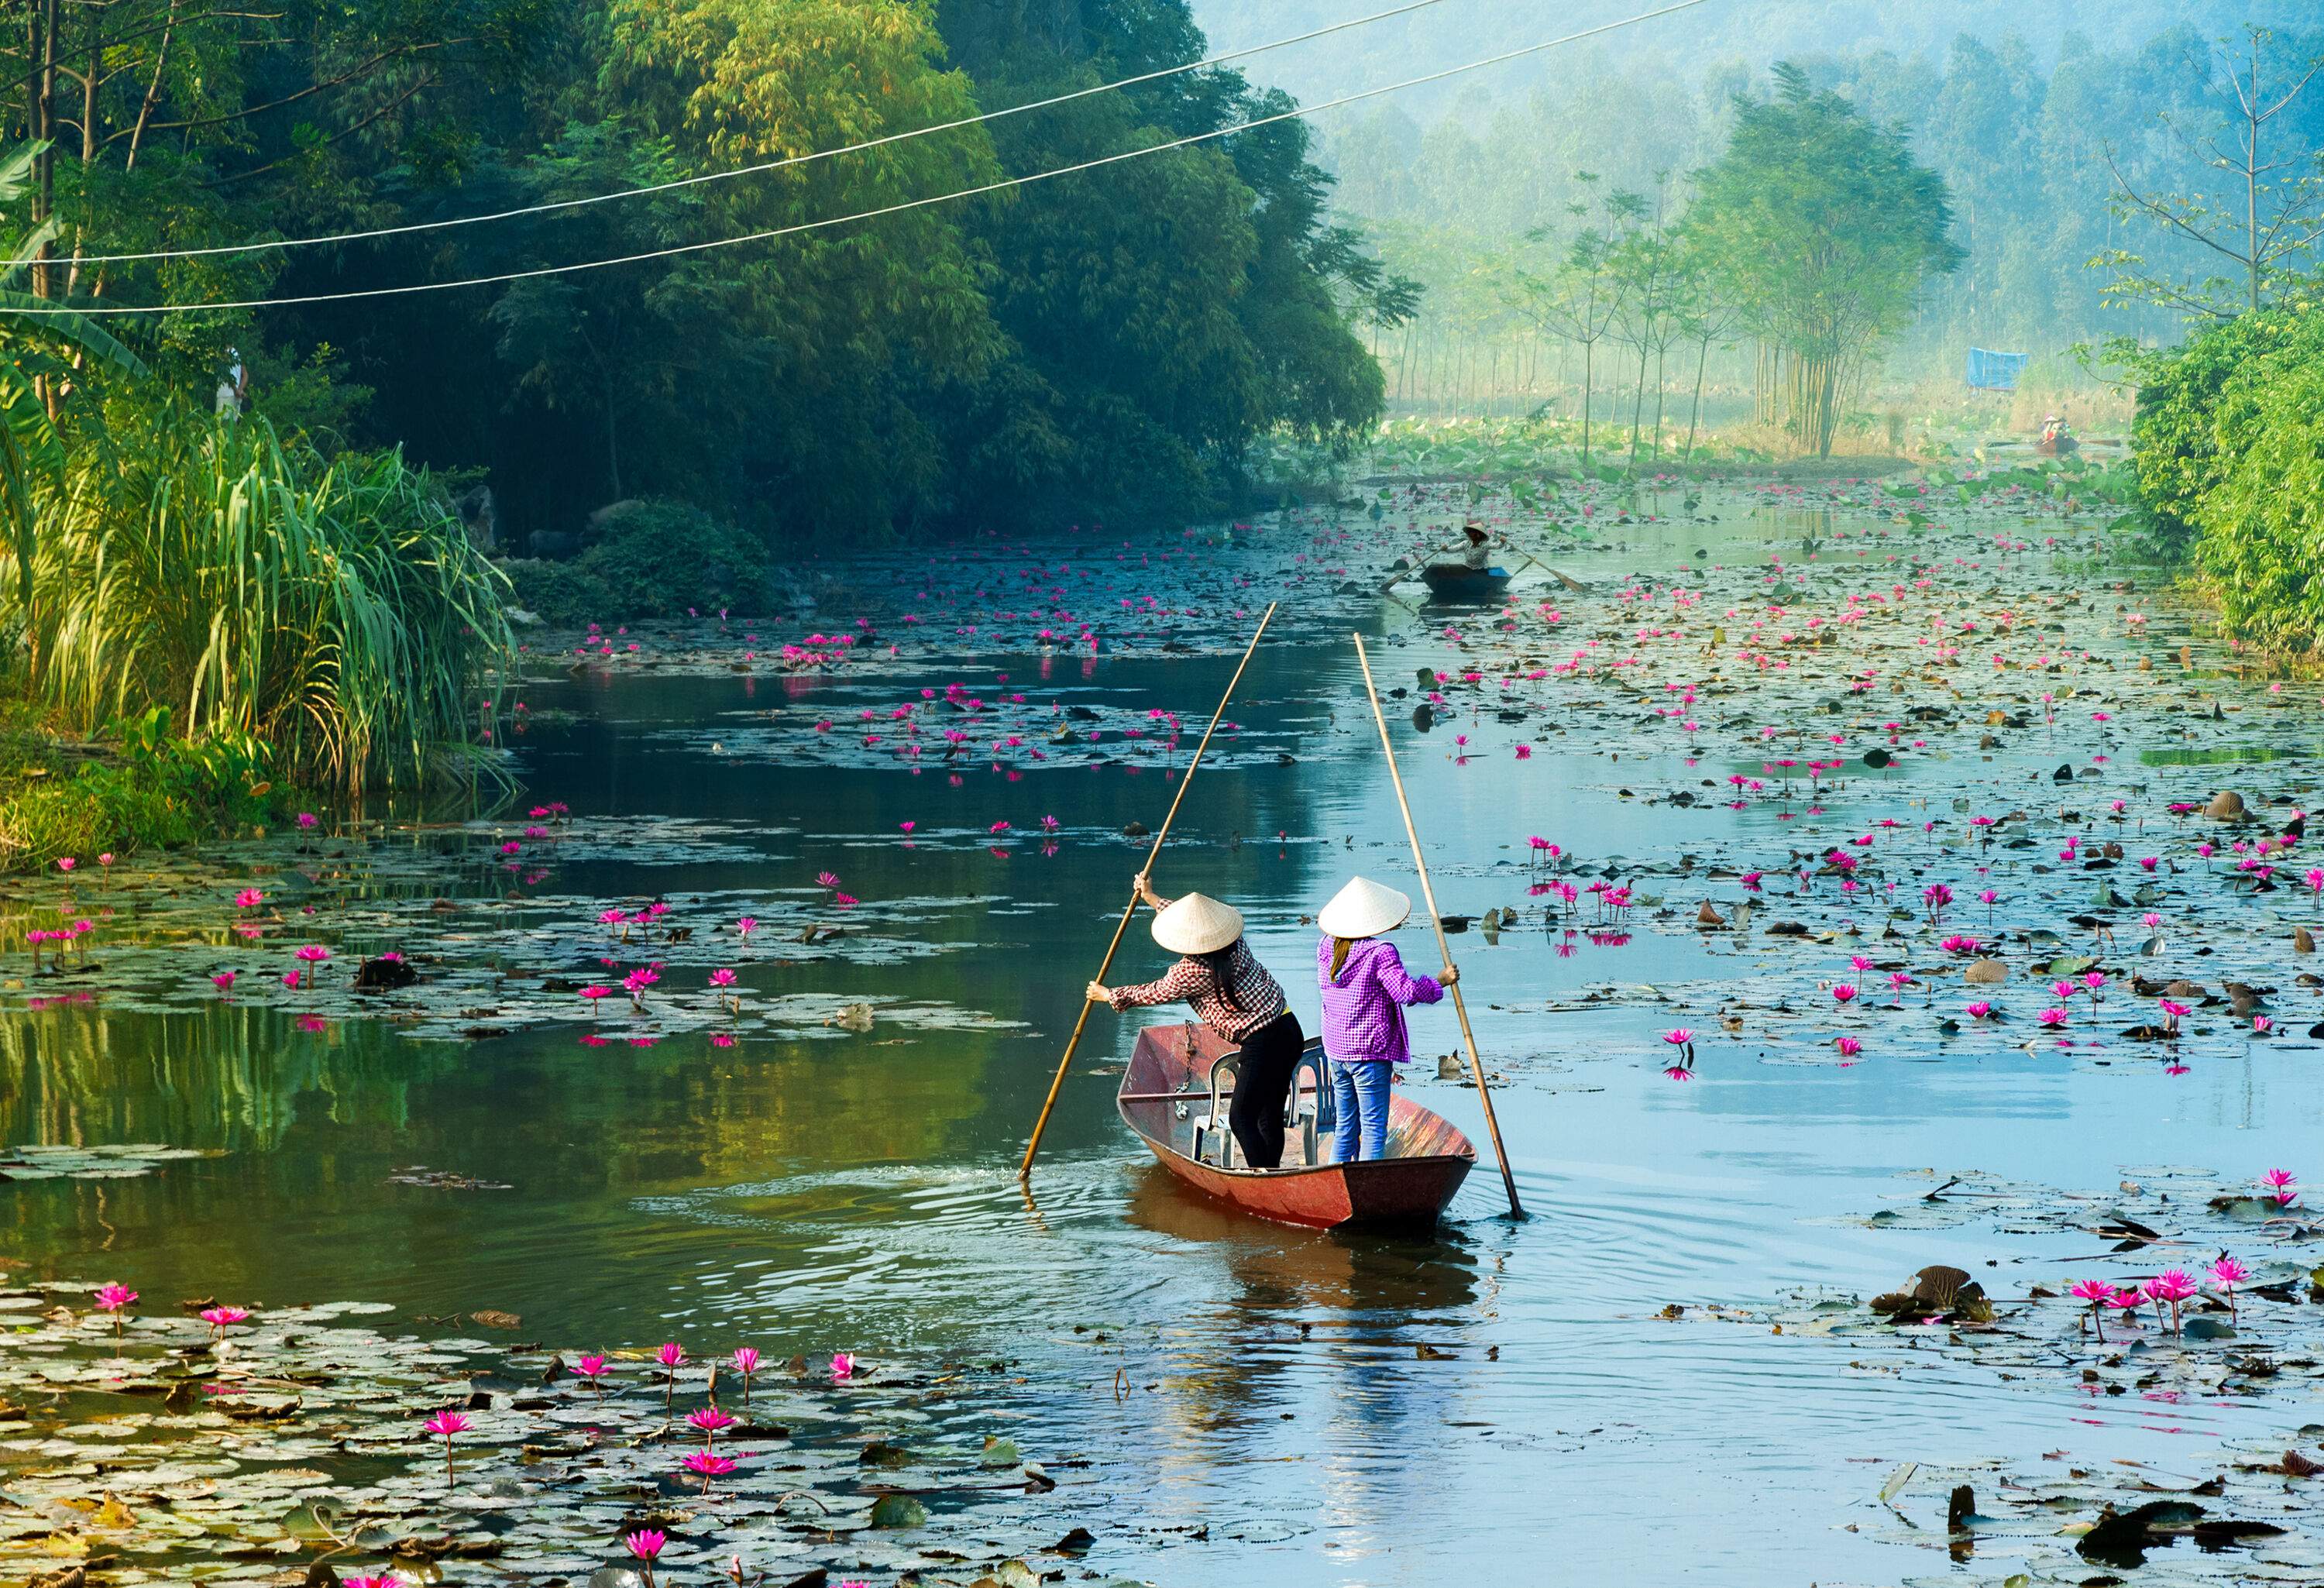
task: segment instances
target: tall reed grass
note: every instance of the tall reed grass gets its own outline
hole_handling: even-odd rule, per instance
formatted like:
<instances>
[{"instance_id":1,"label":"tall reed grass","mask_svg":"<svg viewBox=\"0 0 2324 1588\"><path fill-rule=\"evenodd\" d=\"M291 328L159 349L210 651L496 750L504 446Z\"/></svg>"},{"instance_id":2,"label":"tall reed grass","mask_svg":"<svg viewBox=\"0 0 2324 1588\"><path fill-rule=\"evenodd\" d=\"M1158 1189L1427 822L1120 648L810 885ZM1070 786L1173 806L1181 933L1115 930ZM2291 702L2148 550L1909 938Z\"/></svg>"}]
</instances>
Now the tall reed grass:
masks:
<instances>
[{"instance_id":1,"label":"tall reed grass","mask_svg":"<svg viewBox=\"0 0 2324 1588\"><path fill-rule=\"evenodd\" d=\"M183 737L261 746L273 773L352 796L380 781L399 785L423 781L439 748L474 743L512 646L502 604L506 586L428 478L392 452L325 458L304 442L283 440L261 419L222 421L181 411L154 416L133 434L82 449L45 494L29 617L41 665L35 686L45 704L82 732L161 706Z\"/></svg>"}]
</instances>

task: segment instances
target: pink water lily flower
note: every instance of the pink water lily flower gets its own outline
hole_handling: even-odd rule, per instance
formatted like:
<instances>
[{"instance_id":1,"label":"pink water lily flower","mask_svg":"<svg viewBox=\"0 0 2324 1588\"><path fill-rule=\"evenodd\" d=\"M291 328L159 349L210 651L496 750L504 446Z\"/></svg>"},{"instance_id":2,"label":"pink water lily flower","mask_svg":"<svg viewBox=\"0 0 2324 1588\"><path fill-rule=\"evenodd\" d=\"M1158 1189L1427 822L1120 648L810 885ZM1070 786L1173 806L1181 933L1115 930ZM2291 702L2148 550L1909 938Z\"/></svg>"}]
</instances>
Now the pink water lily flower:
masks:
<instances>
[{"instance_id":1,"label":"pink water lily flower","mask_svg":"<svg viewBox=\"0 0 2324 1588\"><path fill-rule=\"evenodd\" d=\"M226 1327L244 1321L251 1316L247 1309L222 1305L203 1309L198 1315L201 1320L211 1325L213 1339L222 1338Z\"/></svg>"},{"instance_id":2,"label":"pink water lily flower","mask_svg":"<svg viewBox=\"0 0 2324 1588\"><path fill-rule=\"evenodd\" d=\"M2209 1273L2228 1304L2232 1318L2236 1316L2236 1306L2235 1286L2248 1277L2249 1269L2230 1256L2224 1254L2210 1265Z\"/></svg>"},{"instance_id":3,"label":"pink water lily flower","mask_svg":"<svg viewBox=\"0 0 2324 1588\"><path fill-rule=\"evenodd\" d=\"M94 1299L99 1310L112 1315L115 1325L116 1339L120 1339L124 1312L139 1298L139 1294L116 1282L109 1282L94 1291Z\"/></svg>"},{"instance_id":4,"label":"pink water lily flower","mask_svg":"<svg viewBox=\"0 0 2324 1588\"><path fill-rule=\"evenodd\" d=\"M2103 1335L2100 1307L2112 1302L2116 1293L2115 1286L2102 1279L2089 1279L2078 1281L2070 1288L2071 1296L2090 1305L2092 1326L2098 1331L2098 1337L2102 1343Z\"/></svg>"},{"instance_id":5,"label":"pink water lily flower","mask_svg":"<svg viewBox=\"0 0 2324 1588\"><path fill-rule=\"evenodd\" d=\"M706 1449L690 1453L679 1463L684 1469L701 1477L703 1481L702 1493L708 1496L712 1478L733 1473L737 1462Z\"/></svg>"},{"instance_id":6,"label":"pink water lily flower","mask_svg":"<svg viewBox=\"0 0 2324 1588\"><path fill-rule=\"evenodd\" d=\"M2180 1333L2181 1303L2198 1294L2199 1288L2195 1281L2182 1269L2165 1269L2144 1286L2148 1297L2156 1302L2168 1304L2171 1309L2172 1329L2174 1334Z\"/></svg>"},{"instance_id":7,"label":"pink water lily flower","mask_svg":"<svg viewBox=\"0 0 2324 1588\"><path fill-rule=\"evenodd\" d=\"M851 1353L835 1353L831 1361L831 1375L835 1381L844 1381L852 1378L855 1370L855 1360Z\"/></svg>"},{"instance_id":8,"label":"pink water lily flower","mask_svg":"<svg viewBox=\"0 0 2324 1588\"><path fill-rule=\"evenodd\" d=\"M667 1533L658 1528L641 1528L623 1536L622 1544L640 1564L640 1571L646 1588L653 1588L653 1567L658 1556L667 1544Z\"/></svg>"},{"instance_id":9,"label":"pink water lily flower","mask_svg":"<svg viewBox=\"0 0 2324 1588\"><path fill-rule=\"evenodd\" d=\"M453 1460L454 1436L470 1426L468 1419L458 1412L447 1409L438 1413L423 1425L425 1431L443 1437L446 1454L447 1485L454 1480Z\"/></svg>"}]
</instances>

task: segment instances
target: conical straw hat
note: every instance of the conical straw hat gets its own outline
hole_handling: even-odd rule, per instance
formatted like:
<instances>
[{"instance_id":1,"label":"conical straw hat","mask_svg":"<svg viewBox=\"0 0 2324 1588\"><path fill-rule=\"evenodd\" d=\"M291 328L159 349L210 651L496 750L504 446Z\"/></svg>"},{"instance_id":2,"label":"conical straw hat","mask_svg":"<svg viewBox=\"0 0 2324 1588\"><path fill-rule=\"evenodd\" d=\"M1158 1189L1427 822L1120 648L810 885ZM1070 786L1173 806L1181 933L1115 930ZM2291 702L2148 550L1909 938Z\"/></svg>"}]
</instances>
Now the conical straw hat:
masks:
<instances>
[{"instance_id":1,"label":"conical straw hat","mask_svg":"<svg viewBox=\"0 0 2324 1588\"><path fill-rule=\"evenodd\" d=\"M1409 914L1413 904L1409 896L1360 876L1350 881L1320 911L1316 922L1326 935L1342 938L1363 938L1388 931L1402 924Z\"/></svg>"},{"instance_id":2,"label":"conical straw hat","mask_svg":"<svg viewBox=\"0 0 2324 1588\"><path fill-rule=\"evenodd\" d=\"M1191 892L1172 902L1157 915L1150 928L1155 941L1167 950L1182 955L1205 954L1226 948L1243 935L1243 917L1231 907L1198 892Z\"/></svg>"}]
</instances>

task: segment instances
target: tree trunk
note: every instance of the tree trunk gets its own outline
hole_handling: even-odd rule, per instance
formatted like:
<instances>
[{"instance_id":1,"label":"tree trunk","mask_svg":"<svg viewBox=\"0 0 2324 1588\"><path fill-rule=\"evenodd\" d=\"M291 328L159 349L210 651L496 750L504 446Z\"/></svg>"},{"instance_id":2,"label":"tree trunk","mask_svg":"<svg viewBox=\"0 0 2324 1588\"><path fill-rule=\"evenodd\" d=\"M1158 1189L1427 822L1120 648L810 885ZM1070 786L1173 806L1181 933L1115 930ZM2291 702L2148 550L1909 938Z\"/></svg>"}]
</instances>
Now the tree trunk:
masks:
<instances>
[{"instance_id":1,"label":"tree trunk","mask_svg":"<svg viewBox=\"0 0 2324 1588\"><path fill-rule=\"evenodd\" d=\"M1582 443L1582 461L1585 466L1590 462L1591 449L1591 429L1594 378L1594 338L1583 341L1584 366L1584 400L1582 416L1583 431Z\"/></svg>"},{"instance_id":2,"label":"tree trunk","mask_svg":"<svg viewBox=\"0 0 2324 1588\"><path fill-rule=\"evenodd\" d=\"M1666 361L1667 341L1657 347L1655 377L1657 389L1656 423L1655 428L1651 460L1658 463L1660 440L1663 429L1666 395Z\"/></svg>"},{"instance_id":3,"label":"tree trunk","mask_svg":"<svg viewBox=\"0 0 2324 1588\"><path fill-rule=\"evenodd\" d=\"M1691 462L1692 451L1694 445L1710 338L1706 337L1700 345L1697 378L1694 386L1684 460Z\"/></svg>"}]
</instances>

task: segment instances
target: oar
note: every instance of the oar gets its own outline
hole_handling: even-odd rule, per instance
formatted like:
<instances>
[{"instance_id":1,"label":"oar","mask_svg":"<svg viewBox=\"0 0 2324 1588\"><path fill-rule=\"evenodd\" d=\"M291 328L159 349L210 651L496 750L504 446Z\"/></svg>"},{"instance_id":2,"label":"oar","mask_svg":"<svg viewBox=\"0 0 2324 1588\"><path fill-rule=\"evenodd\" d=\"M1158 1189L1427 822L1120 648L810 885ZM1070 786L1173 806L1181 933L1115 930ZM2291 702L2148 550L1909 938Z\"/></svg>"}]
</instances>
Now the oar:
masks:
<instances>
[{"instance_id":1,"label":"oar","mask_svg":"<svg viewBox=\"0 0 2324 1588\"><path fill-rule=\"evenodd\" d=\"M1380 593L1386 594L1391 591L1397 585L1416 577L1427 559L1452 549L1448 547L1433 548L1422 555L1422 559L1415 561L1408 567L1392 576L1380 588Z\"/></svg>"},{"instance_id":2,"label":"oar","mask_svg":"<svg viewBox=\"0 0 2324 1588\"><path fill-rule=\"evenodd\" d=\"M1444 965L1452 965L1450 951L1387 725L1360 635L1352 637L1413 853L1416 870ZM1524 1217L1508 1159L1498 1125L1489 1090L1458 981L1450 988L1458 1018L1513 1217Z\"/></svg>"},{"instance_id":3,"label":"oar","mask_svg":"<svg viewBox=\"0 0 2324 1588\"><path fill-rule=\"evenodd\" d=\"M1270 603L1240 660L1182 779L1139 874L1149 875L1198 766L1277 606ZM1084 999L1027 1148L1019 1170L1020 1183L1028 1183L1038 1149L1089 1017L1092 1002ZM1133 891L1093 980L1103 982L1141 900Z\"/></svg>"}]
</instances>

